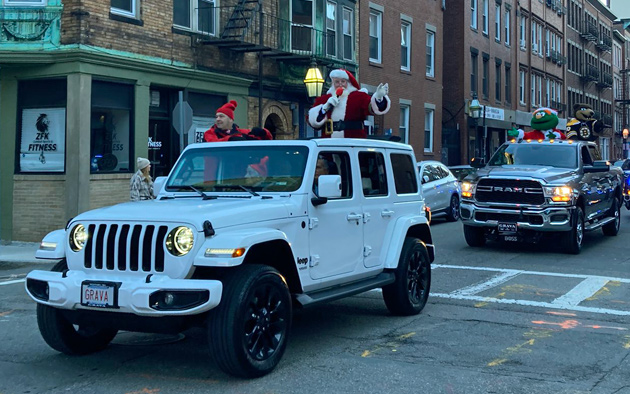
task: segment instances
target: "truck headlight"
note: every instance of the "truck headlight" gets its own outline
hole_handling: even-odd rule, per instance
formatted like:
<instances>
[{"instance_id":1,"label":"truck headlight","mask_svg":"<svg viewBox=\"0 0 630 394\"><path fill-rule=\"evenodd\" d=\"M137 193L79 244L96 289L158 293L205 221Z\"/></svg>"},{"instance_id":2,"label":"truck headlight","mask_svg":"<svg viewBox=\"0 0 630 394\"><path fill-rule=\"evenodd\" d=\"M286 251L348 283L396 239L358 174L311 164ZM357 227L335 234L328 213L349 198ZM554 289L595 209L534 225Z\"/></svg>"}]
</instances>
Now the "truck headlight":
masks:
<instances>
[{"instance_id":1,"label":"truck headlight","mask_svg":"<svg viewBox=\"0 0 630 394\"><path fill-rule=\"evenodd\" d=\"M88 234L85 228L82 224L78 224L71 230L69 238L69 243L71 248L74 252L78 252L83 249L88 238Z\"/></svg>"},{"instance_id":2,"label":"truck headlight","mask_svg":"<svg viewBox=\"0 0 630 394\"><path fill-rule=\"evenodd\" d=\"M563 186L551 186L549 187L545 187L544 190L546 196L551 197L552 201L557 202L570 202L573 194L573 190L571 187Z\"/></svg>"},{"instance_id":3,"label":"truck headlight","mask_svg":"<svg viewBox=\"0 0 630 394\"><path fill-rule=\"evenodd\" d=\"M471 198L475 192L475 189L476 185L472 183L468 182L462 182L461 187L462 193L462 197Z\"/></svg>"},{"instance_id":4,"label":"truck headlight","mask_svg":"<svg viewBox=\"0 0 630 394\"><path fill-rule=\"evenodd\" d=\"M165 245L167 249L172 255L177 256L181 256L186 254L192 249L194 241L194 234L192 230L188 227L183 226L179 226L170 231L165 241Z\"/></svg>"}]
</instances>

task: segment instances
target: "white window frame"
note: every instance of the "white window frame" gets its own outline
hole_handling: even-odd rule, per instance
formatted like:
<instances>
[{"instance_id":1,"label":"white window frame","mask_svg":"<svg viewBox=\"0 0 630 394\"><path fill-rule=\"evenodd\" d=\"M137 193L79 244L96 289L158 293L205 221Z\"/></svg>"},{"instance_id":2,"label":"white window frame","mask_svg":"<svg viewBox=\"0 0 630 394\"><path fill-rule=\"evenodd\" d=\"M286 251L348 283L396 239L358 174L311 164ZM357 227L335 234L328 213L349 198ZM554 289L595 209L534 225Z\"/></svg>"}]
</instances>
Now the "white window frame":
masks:
<instances>
[{"instance_id":1,"label":"white window frame","mask_svg":"<svg viewBox=\"0 0 630 394\"><path fill-rule=\"evenodd\" d=\"M511 44L510 29L511 15L510 10L506 8L505 15L504 19L505 19L504 25L505 37L505 44L508 46L512 45Z\"/></svg>"},{"instance_id":2,"label":"white window frame","mask_svg":"<svg viewBox=\"0 0 630 394\"><path fill-rule=\"evenodd\" d=\"M426 41L426 54L428 58L430 50L431 54L431 61L426 61L426 77L435 77L435 39L436 35L435 31L427 30L426 33L427 34Z\"/></svg>"},{"instance_id":3,"label":"white window frame","mask_svg":"<svg viewBox=\"0 0 630 394\"><path fill-rule=\"evenodd\" d=\"M378 58L372 58L369 52L369 45L368 50L369 61L375 63L382 63L382 15L383 15L381 11L370 7L370 12L369 29L368 34L370 38L376 38L378 43L377 48ZM377 22L376 31L376 36L372 36L371 27L371 22L372 16L376 17L376 24Z\"/></svg>"},{"instance_id":4,"label":"white window frame","mask_svg":"<svg viewBox=\"0 0 630 394\"><path fill-rule=\"evenodd\" d=\"M326 56L337 57L337 40L338 36L337 31L337 4L335 1L327 0L326 3L326 13L325 17L326 31L327 35L329 31L334 32L334 38L335 36L334 44L332 50L331 50L326 43ZM333 24L332 28L328 26L328 7L329 5L333 6L335 11L334 12Z\"/></svg>"},{"instance_id":5,"label":"white window frame","mask_svg":"<svg viewBox=\"0 0 630 394\"><path fill-rule=\"evenodd\" d=\"M411 43L412 33L411 35L412 24L407 20L401 20L401 55L402 55L403 43L403 36L405 36L404 40L406 41L407 62L406 66L402 61L402 56L401 57L401 70L410 71L411 61Z\"/></svg>"},{"instance_id":6,"label":"white window frame","mask_svg":"<svg viewBox=\"0 0 630 394\"><path fill-rule=\"evenodd\" d=\"M410 101L400 99L400 120L403 124L399 124L399 135L403 143L409 144L409 133L410 127L409 129L410 115Z\"/></svg>"},{"instance_id":7,"label":"white window frame","mask_svg":"<svg viewBox=\"0 0 630 394\"><path fill-rule=\"evenodd\" d=\"M37 7L46 6L48 0L37 0L33 1L17 0L3 0L3 6L7 6L34 7Z\"/></svg>"},{"instance_id":8,"label":"white window frame","mask_svg":"<svg viewBox=\"0 0 630 394\"><path fill-rule=\"evenodd\" d=\"M538 53L537 40L537 36L536 38L537 32L537 28L536 30L537 22L533 20L532 19L531 28L531 39L532 49L532 53Z\"/></svg>"},{"instance_id":9,"label":"white window frame","mask_svg":"<svg viewBox=\"0 0 630 394\"><path fill-rule=\"evenodd\" d=\"M489 25L489 0L482 0L483 2L483 7L482 14L483 24L482 28L483 28L482 32L486 35L488 35Z\"/></svg>"},{"instance_id":10,"label":"white window frame","mask_svg":"<svg viewBox=\"0 0 630 394\"><path fill-rule=\"evenodd\" d=\"M478 27L478 0L470 0L471 2L471 25L470 23L471 28L475 29L475 31Z\"/></svg>"},{"instance_id":11,"label":"white window frame","mask_svg":"<svg viewBox=\"0 0 630 394\"><path fill-rule=\"evenodd\" d=\"M354 33L355 35L354 28L354 13L352 9L347 7L343 7L342 14L342 31L343 43L342 47L343 49L343 53L341 57L346 60L354 60ZM345 39L347 35L345 30L343 26L345 25L346 19L346 15L351 16L348 22L350 41L350 57L346 57Z\"/></svg>"},{"instance_id":12,"label":"white window frame","mask_svg":"<svg viewBox=\"0 0 630 394\"><path fill-rule=\"evenodd\" d=\"M218 25L218 16L216 11L214 17L213 30L212 32L208 32L200 30L199 25L199 14L197 10L197 2L202 1L213 4L213 7L217 7L217 0L188 0L190 8L189 9L189 18L190 26L176 25L173 20L173 25L185 30L206 34L211 36L215 36L217 31Z\"/></svg>"},{"instance_id":13,"label":"white window frame","mask_svg":"<svg viewBox=\"0 0 630 394\"><path fill-rule=\"evenodd\" d=\"M138 4L139 0L130 0L131 2L131 6L132 10L130 11L113 7L114 6L110 7L110 12L113 14L119 15L132 18L137 18L138 16Z\"/></svg>"},{"instance_id":14,"label":"white window frame","mask_svg":"<svg viewBox=\"0 0 630 394\"><path fill-rule=\"evenodd\" d=\"M527 38L526 35L527 30L526 27L526 22L527 18L525 16L521 16L520 21L520 38L519 36L520 42L520 48L522 49L526 49Z\"/></svg>"},{"instance_id":15,"label":"white window frame","mask_svg":"<svg viewBox=\"0 0 630 394\"><path fill-rule=\"evenodd\" d=\"M434 131L435 119L435 105L433 104L425 103L424 131L424 145L423 143L424 152L433 152L434 148L434 144L433 144L435 129ZM428 147L427 146L427 131L429 136ZM427 120L428 122L428 130L427 127Z\"/></svg>"},{"instance_id":16,"label":"white window frame","mask_svg":"<svg viewBox=\"0 0 630 394\"><path fill-rule=\"evenodd\" d=\"M525 71L523 70L519 70L519 103L523 105L525 105Z\"/></svg>"},{"instance_id":17,"label":"white window frame","mask_svg":"<svg viewBox=\"0 0 630 394\"><path fill-rule=\"evenodd\" d=\"M501 26L501 5L499 4L495 4L495 40L498 42L502 41L501 40L501 31L502 33Z\"/></svg>"}]
</instances>

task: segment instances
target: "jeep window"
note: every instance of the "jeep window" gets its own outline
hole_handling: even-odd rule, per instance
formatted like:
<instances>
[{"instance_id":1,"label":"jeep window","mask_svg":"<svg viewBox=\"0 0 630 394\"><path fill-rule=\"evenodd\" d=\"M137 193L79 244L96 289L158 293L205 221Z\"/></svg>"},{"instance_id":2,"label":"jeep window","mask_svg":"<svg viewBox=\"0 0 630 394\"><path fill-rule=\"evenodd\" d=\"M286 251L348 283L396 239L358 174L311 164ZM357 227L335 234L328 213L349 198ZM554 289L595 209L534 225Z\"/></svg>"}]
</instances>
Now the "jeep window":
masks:
<instances>
[{"instance_id":1,"label":"jeep window","mask_svg":"<svg viewBox=\"0 0 630 394\"><path fill-rule=\"evenodd\" d=\"M577 168L577 151L574 145L555 144L521 143L512 143L510 144L505 144L497 150L488 163L489 166L495 166L514 165L521 166L525 165L538 166L548 166L562 168Z\"/></svg>"},{"instance_id":2,"label":"jeep window","mask_svg":"<svg viewBox=\"0 0 630 394\"><path fill-rule=\"evenodd\" d=\"M236 192L243 193L242 185L253 192L288 192L297 190L302 184L308 153L308 147L272 146L241 146L216 148L209 145L208 148L187 150L179 160L168 179L165 189L170 192L183 191L190 192L190 186L204 192Z\"/></svg>"},{"instance_id":3,"label":"jeep window","mask_svg":"<svg viewBox=\"0 0 630 394\"><path fill-rule=\"evenodd\" d=\"M582 163L585 165L593 165L593 159L592 159L588 149L586 146L583 146L581 150L582 158Z\"/></svg>"},{"instance_id":4,"label":"jeep window","mask_svg":"<svg viewBox=\"0 0 630 394\"><path fill-rule=\"evenodd\" d=\"M359 162L361 175L362 187L364 196L372 197L379 196L384 196L388 194L386 171L385 170L385 163L383 154L378 152L359 152Z\"/></svg>"},{"instance_id":5,"label":"jeep window","mask_svg":"<svg viewBox=\"0 0 630 394\"><path fill-rule=\"evenodd\" d=\"M341 185L342 191L341 195L338 199L344 199L351 198L353 194L352 191L352 183L351 181L352 177L349 152L339 151L321 151L318 156L318 160L325 160L327 171L329 175L341 175ZM314 183L313 190L316 190Z\"/></svg>"},{"instance_id":6,"label":"jeep window","mask_svg":"<svg viewBox=\"0 0 630 394\"><path fill-rule=\"evenodd\" d=\"M592 160L596 161L598 160L602 160L602 158L597 146L589 145L588 147Z\"/></svg>"},{"instance_id":7,"label":"jeep window","mask_svg":"<svg viewBox=\"0 0 630 394\"><path fill-rule=\"evenodd\" d=\"M390 154L396 191L397 194L418 193L418 188L416 171L414 167L412 157L406 154Z\"/></svg>"}]
</instances>

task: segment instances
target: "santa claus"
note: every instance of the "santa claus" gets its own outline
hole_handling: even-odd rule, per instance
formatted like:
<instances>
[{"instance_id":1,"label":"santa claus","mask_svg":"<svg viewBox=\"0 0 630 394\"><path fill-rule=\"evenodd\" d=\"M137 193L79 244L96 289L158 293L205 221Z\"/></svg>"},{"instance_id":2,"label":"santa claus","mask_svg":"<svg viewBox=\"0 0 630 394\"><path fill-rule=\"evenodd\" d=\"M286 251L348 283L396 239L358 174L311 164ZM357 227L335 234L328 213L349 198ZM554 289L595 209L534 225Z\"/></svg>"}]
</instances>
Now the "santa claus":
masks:
<instances>
[{"instance_id":1,"label":"santa claus","mask_svg":"<svg viewBox=\"0 0 630 394\"><path fill-rule=\"evenodd\" d=\"M322 137L361 138L366 138L367 134L364 127L364 122L368 115L383 115L389 111L391 102L387 95L389 89L387 84L379 84L375 92L372 96L360 88L359 84L351 73L344 69L335 69L330 74L332 84L327 93L317 98L313 106L309 111L308 122L315 130L322 130Z\"/></svg>"}]
</instances>

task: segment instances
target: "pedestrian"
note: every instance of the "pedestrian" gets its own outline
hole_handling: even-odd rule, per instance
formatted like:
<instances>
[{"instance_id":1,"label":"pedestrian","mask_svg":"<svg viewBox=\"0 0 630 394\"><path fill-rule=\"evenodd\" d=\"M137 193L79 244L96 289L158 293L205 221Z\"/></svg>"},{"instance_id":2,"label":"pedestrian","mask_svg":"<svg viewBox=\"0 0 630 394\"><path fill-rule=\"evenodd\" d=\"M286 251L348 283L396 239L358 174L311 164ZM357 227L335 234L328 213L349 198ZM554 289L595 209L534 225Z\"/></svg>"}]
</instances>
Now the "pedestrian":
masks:
<instances>
[{"instance_id":1,"label":"pedestrian","mask_svg":"<svg viewBox=\"0 0 630 394\"><path fill-rule=\"evenodd\" d=\"M137 159L137 172L132 177L130 181L130 200L132 201L149 200L154 199L153 192L153 182L150 173L151 165L149 160L145 158L139 157Z\"/></svg>"},{"instance_id":2,"label":"pedestrian","mask_svg":"<svg viewBox=\"0 0 630 394\"><path fill-rule=\"evenodd\" d=\"M245 140L272 140L272 135L268 130L261 128L255 128L251 130L239 128L234 122L234 111L238 105L235 100L232 100L217 109L215 117L215 124L208 130L204 134L204 141L211 142Z\"/></svg>"}]
</instances>

